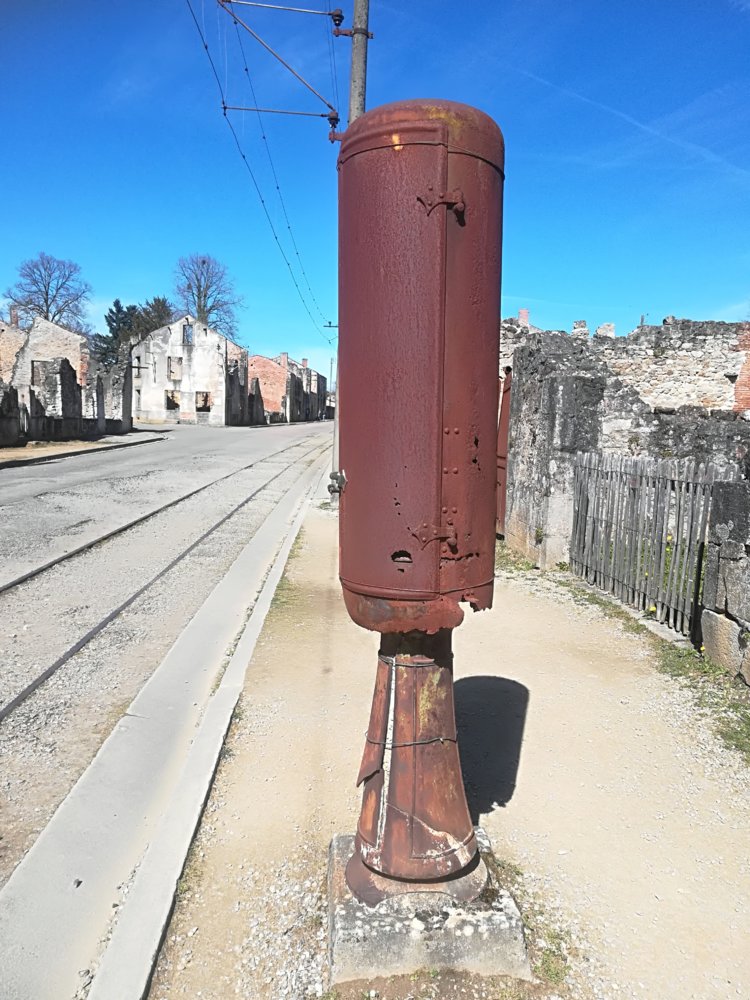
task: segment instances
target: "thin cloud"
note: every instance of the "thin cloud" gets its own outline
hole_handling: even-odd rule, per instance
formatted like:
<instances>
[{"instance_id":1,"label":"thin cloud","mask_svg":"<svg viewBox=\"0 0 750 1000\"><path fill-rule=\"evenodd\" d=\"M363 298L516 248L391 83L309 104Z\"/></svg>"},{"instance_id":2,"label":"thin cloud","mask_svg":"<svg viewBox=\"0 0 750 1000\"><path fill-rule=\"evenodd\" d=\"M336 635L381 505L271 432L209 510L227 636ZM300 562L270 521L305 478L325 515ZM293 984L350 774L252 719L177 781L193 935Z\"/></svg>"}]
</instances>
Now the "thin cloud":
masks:
<instances>
[{"instance_id":1,"label":"thin cloud","mask_svg":"<svg viewBox=\"0 0 750 1000\"><path fill-rule=\"evenodd\" d=\"M727 322L741 322L750 320L750 298L735 303L726 305L712 312L717 320ZM748 5L750 9L750 2Z\"/></svg>"},{"instance_id":2,"label":"thin cloud","mask_svg":"<svg viewBox=\"0 0 750 1000\"><path fill-rule=\"evenodd\" d=\"M553 82L530 71L519 67L513 67L513 71L530 79L556 92L601 111L628 124L643 134L697 156L710 165L719 167L744 178L750 178L750 170L732 163L710 149L701 145L668 133L661 129L643 122L626 113L571 89ZM740 0L748 6L750 11L750 0Z\"/></svg>"}]
</instances>

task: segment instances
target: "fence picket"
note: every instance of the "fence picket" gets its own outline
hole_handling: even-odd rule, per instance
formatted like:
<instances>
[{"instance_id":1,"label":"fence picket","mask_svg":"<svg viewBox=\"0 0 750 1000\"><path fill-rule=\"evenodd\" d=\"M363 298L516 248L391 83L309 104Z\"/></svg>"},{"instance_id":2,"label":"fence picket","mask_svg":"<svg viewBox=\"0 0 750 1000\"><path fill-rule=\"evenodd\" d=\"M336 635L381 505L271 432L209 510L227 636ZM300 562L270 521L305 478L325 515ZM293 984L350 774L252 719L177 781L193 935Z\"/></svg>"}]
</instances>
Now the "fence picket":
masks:
<instances>
[{"instance_id":1,"label":"fence picket","mask_svg":"<svg viewBox=\"0 0 750 1000\"><path fill-rule=\"evenodd\" d=\"M700 610L702 571L712 486L715 481L741 478L738 467L686 461L657 460L594 452L577 454L573 483L574 512L570 548L570 569L595 585L680 632L695 637Z\"/></svg>"}]
</instances>

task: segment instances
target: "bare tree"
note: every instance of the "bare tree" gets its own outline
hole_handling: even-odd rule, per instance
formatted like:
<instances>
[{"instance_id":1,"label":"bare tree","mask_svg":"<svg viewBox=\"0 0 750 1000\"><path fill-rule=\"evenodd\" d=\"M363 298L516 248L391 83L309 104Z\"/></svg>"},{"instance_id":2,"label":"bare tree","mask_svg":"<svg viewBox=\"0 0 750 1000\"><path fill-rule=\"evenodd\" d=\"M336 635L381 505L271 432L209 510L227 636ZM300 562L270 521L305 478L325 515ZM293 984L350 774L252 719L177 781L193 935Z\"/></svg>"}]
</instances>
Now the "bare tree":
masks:
<instances>
[{"instance_id":1,"label":"bare tree","mask_svg":"<svg viewBox=\"0 0 750 1000\"><path fill-rule=\"evenodd\" d=\"M17 307L21 324L28 325L38 316L81 333L89 333L89 328L85 320L85 309L91 293L91 286L82 279L80 266L71 261L60 260L41 251L37 257L23 262L18 268L19 280L3 293L12 305Z\"/></svg>"},{"instance_id":2,"label":"bare tree","mask_svg":"<svg viewBox=\"0 0 750 1000\"><path fill-rule=\"evenodd\" d=\"M236 319L235 310L242 302L224 265L208 255L193 254L178 260L175 275L176 284L175 289L176 297L186 312L194 316L198 321L216 329L227 336L236 332Z\"/></svg>"}]
</instances>

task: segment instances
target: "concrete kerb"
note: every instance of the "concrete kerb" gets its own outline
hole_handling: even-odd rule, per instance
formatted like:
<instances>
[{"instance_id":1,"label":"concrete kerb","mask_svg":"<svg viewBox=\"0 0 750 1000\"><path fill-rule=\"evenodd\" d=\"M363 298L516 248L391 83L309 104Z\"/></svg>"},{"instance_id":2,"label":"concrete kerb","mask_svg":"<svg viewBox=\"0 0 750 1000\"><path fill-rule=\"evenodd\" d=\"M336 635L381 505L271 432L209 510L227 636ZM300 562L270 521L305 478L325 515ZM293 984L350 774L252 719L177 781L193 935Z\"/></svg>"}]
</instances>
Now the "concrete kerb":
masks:
<instances>
[{"instance_id":1,"label":"concrete kerb","mask_svg":"<svg viewBox=\"0 0 750 1000\"><path fill-rule=\"evenodd\" d=\"M189 752L170 806L142 860L88 994L88 1000L141 1000L147 995L161 945L169 924L178 883L205 806L232 715L244 685L246 671L294 542L299 532L312 499L320 496L321 484L327 480L328 457L323 460L322 473L316 476L299 504L288 533L266 578L251 615L215 693L208 704L199 730Z\"/></svg>"},{"instance_id":2,"label":"concrete kerb","mask_svg":"<svg viewBox=\"0 0 750 1000\"><path fill-rule=\"evenodd\" d=\"M93 454L100 452L133 447L162 441L166 432L153 432L155 436L135 441L120 442L109 444L105 444L95 447L58 452L54 454L38 456L31 456L23 458L0 461L0 469L7 468L12 468L46 463L81 455Z\"/></svg>"}]
</instances>

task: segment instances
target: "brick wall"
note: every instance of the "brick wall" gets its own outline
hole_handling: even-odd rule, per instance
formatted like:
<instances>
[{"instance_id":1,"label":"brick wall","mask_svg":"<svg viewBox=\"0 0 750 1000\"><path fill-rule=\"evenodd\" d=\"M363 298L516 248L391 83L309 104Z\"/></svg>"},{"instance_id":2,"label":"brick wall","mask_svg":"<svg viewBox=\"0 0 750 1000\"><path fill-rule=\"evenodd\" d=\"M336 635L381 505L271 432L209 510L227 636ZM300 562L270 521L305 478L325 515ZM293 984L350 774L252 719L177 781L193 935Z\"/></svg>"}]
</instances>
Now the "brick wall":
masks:
<instances>
[{"instance_id":1,"label":"brick wall","mask_svg":"<svg viewBox=\"0 0 750 1000\"><path fill-rule=\"evenodd\" d=\"M249 359L248 366L249 376L257 378L259 383L265 411L271 420L275 422L285 419L285 403L287 384L287 369L271 359L257 355L252 355Z\"/></svg>"}]
</instances>

